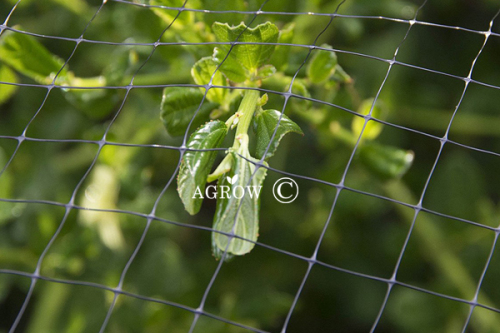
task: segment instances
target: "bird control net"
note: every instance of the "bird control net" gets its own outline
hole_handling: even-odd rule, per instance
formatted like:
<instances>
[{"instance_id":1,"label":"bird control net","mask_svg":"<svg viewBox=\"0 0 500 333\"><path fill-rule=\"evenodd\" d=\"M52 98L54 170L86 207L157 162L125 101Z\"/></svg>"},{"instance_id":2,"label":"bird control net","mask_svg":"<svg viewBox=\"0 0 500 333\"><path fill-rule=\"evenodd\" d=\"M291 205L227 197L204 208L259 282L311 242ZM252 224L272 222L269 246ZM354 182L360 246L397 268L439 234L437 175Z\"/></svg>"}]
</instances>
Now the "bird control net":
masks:
<instances>
[{"instance_id":1,"label":"bird control net","mask_svg":"<svg viewBox=\"0 0 500 333\"><path fill-rule=\"evenodd\" d=\"M460 118L464 102L467 100L469 90L480 91L485 95L496 93L500 87L486 82L474 76L476 64L479 64L490 43L498 43L500 34L494 31L498 12L492 12L488 20L480 23L484 29L471 29L466 27L435 23L420 19L433 1L423 1L420 5L406 6L405 8L414 8L411 19L375 15L350 14L361 7L351 6L347 0L335 4L335 8L331 12L293 12L268 10L274 0L267 0L250 9L254 3L248 4L248 9L234 8L229 4L224 9L198 9L199 2L190 6L190 0L179 5L166 6L155 2L107 0L96 6L93 16L88 21L78 38L40 34L10 24L25 0L16 1L0 26L0 40L8 34L23 35L38 39L41 43L50 42L56 50L59 42L69 51L60 69L45 83L19 82L18 80L6 80L4 75L0 83L6 90L16 86L15 95L31 89L44 92L37 110L22 118L26 120L19 133L0 133L6 157L1 166L0 178L12 177L10 183L4 182L0 201L4 204L2 225L4 238L15 238L18 231L14 226L21 213L19 209L35 211L41 207L55 206L61 214L53 228L38 230L43 241L37 241L37 258L31 259L34 265L11 265L9 259L19 254L8 246L15 247L15 240L0 245L0 281L3 284L4 321L1 328L7 332L39 331L28 323L35 319L42 323L43 312L37 309L44 306L50 307L50 301L64 296L61 290L55 289L51 294L49 286L66 285L78 289L83 303L87 299L86 307L95 307L102 311L102 316L82 319L70 312L64 312L76 327L99 327L99 332L114 331L119 327L112 318L124 318L127 300L134 299L142 303L140 312L169 317L171 331L210 332L211 325L215 325L214 331L236 332L237 331L268 332L301 332L305 324L298 322L294 324L294 317L309 307L310 302L325 302L324 306L313 306L309 314L309 321L298 315L302 321L309 323L311 331L391 331L391 327L398 326L400 331L424 331L405 311L404 305L412 302L425 308L425 297L442 300L442 306L453 310L445 310L451 312L447 331L482 331L482 329L498 330L500 308L495 303L495 292L482 288L491 270L495 272L495 251L500 229L495 225L484 220L475 220L465 213L462 215L426 205L427 189L433 189L433 180L438 172L442 174L444 171L438 171L449 149L459 149L495 160L500 156L490 145L485 149L450 138L455 122L462 124L467 121ZM189 150L187 145L189 134L187 130L180 141L173 141L175 144L165 145L160 142L133 143L116 141L119 130L116 127L136 91L158 90L166 87L200 88L205 92L197 108L197 113L205 102L208 92L222 88L233 91L257 90L281 101L281 114L290 108L291 101L309 102L317 107L326 107L330 112L336 112L352 118L362 119L362 126L345 158L339 178L332 182L325 172L325 177L320 178L308 175L307 168L288 168L285 166L253 162L257 168L265 168L278 177L291 177L307 188L317 185L324 188L324 200L328 202L319 215L323 222L316 224L316 233L310 231L300 231L299 233L311 232L309 242L315 246L305 248L289 246L277 241L275 243L264 236L265 231L262 232L262 239L255 242L256 250L231 262L212 260L211 265L206 262L211 260L206 256L190 264L196 265L210 275L205 275L205 279L196 283L198 285L204 283L193 298L197 300L184 303L182 297L170 299L161 289L141 293L141 286L126 283L130 273L140 282L148 285L147 279L140 280L141 269L152 270L151 275L160 275L178 266L170 266L169 260L165 270L160 269L155 273L155 265L162 265L161 256L152 258L149 266L138 266L134 274L134 265L139 265L138 261L148 260L141 253L148 242L148 238L164 226L167 233L182 229L182 234L175 234L186 238L188 243L192 232L201 233L200 237L208 238L209 233L216 232L202 217L197 223L184 223L157 213L159 209L167 210L166 197L169 201L179 200L167 193L175 192L176 178L182 159ZM195 42L165 38L179 21L182 21L186 15L216 15L218 20L238 15L245 18L245 23L249 28L260 22L282 17L306 18L324 23L319 31L307 36L310 39L309 44L289 43L273 43L288 50L301 49L300 59L296 61L297 67L291 70L291 80L284 92L263 87L218 86L212 80L206 85L187 83L189 81L181 77L177 83L175 77L162 77L161 82L169 81L169 83L141 84L141 73L148 67L148 64L161 54L172 52L182 57L179 48L213 47L218 45L217 42ZM58 125L50 126L56 137L37 137L30 134L30 128L37 125L40 118L45 125L51 118L42 118L57 106L50 98L64 91L96 91L96 85L80 82L72 86L71 84L61 84L60 76L66 75L67 68L80 50L87 47L127 47L128 51L141 48L149 51L139 58L127 77L129 84L103 85L98 88L108 98L108 91L120 91L120 101L114 105L110 116L99 123L102 130L79 138L60 137L57 130L66 125L65 119L60 119ZM126 253L126 260L120 262L116 280L110 279L111 282L64 278L57 268L43 270L48 260L52 263L56 260L62 268L72 254L56 257L52 251L65 240L69 226L76 223L77 215L81 220L92 221L96 215L81 216L81 214L103 213L106 219L120 221L116 216L131 216L136 229L138 224L142 230L135 237L125 237L120 241L133 247ZM358 187L355 181L350 180L350 170L358 163L357 155L364 144L362 137L374 122L390 131L403 131L412 135L406 140L424 140L424 146L435 146L433 158L429 160L429 168L420 168L418 163L412 167L421 173L422 182L421 190L415 197L414 203L409 192L398 187L401 183L391 183L393 186L384 185L386 192L381 193L368 187ZM353 196L353 198L367 198L390 205L392 214L399 214L407 220L403 232L399 229L394 241L384 246L392 249L394 260L383 264L389 274L367 272L360 265L349 267L331 257L345 256L342 251L354 251L353 249L342 250L342 246L338 246L339 253L321 252L326 243L338 244L339 240L335 238L335 232L342 234L342 219L346 213L337 213L349 202L344 196ZM374 115L378 101L388 95L384 93L396 72L405 70L423 72L437 79L443 77L459 87L460 93L454 97L454 108L449 110L444 133L438 134L434 127L428 132L397 121L403 118L393 118L395 121L385 120ZM365 115L340 104L336 104L311 95L304 95L292 89L294 82L301 74L317 51L335 52L340 57L360 58L384 66L383 70L376 71L378 84ZM95 201L106 200L101 196L92 199L92 188L118 187L109 169L101 166L103 159L120 159L120 153L113 154L110 151L118 152L148 150L152 155L172 152L167 159L172 165L167 172L168 178L161 178L161 189L145 199L148 211L131 210L125 207L108 207ZM15 197L6 192L6 188L30 187L30 179L17 179L11 175L16 172L16 163L27 164L24 168L36 168L39 166L30 164L29 160L22 156L27 154L22 146L35 145L41 149L42 146L58 144L67 153L56 161L52 161L50 167L56 173L62 170L56 164L71 163L87 151L77 151L75 154L68 152L72 145L92 146L92 159L84 161L86 167L72 190L68 201L61 202L39 196L33 198ZM290 275L298 274L279 271L285 267L287 270L297 270L301 278L286 282L290 284L280 293L270 294L269 298L280 298L283 301L276 309L272 308L269 311L275 311L276 317L265 323L261 312L253 317L248 309L248 313L240 314L227 310L244 307L245 298L239 303L230 292L217 304L218 292L226 287L231 288L231 277L223 277L225 286L216 285L228 265L243 270L243 260L266 258L271 263L262 262L263 274ZM415 29L426 29L432 34L433 31L454 31L480 40L469 63L465 76L400 61L398 56L409 42ZM389 56L386 58L335 47L331 49L319 44L323 34L328 34L338 21L375 22L397 25L404 28ZM107 11L112 13L116 8L169 13L164 21L163 31L157 36L145 42L126 40L125 42L108 41L87 38L87 33L93 29L93 25ZM433 219L441 219L460 228L460 237L480 237L478 234L483 232L488 235L481 238L481 246L472 249L467 260L471 260L481 268L468 276L459 259L448 253L444 239L448 236L435 232ZM345 294L335 296L340 291L330 285L349 286L351 277L359 280L356 285L359 304L374 304L374 306L352 305L352 302L346 302L354 307L355 316L363 316L362 324L358 327L355 320L350 321L350 327L346 327L346 321L335 317L335 312L340 311L334 306L328 307L324 298L307 296L316 290L322 290L322 283L325 284L325 294L334 295L330 297L353 298ZM430 251L438 251L440 254L427 254L435 259L426 265L435 265L436 275L449 277L449 281L433 282L424 276L421 281L404 275L400 278L400 270L407 269L405 265L406 256L413 256L414 263L422 259L414 251L416 243ZM113 233L119 232L119 224L106 224L110 229L100 230L101 239L109 248L119 248ZM16 278L25 289L17 296L17 302L12 301L12 294L8 293ZM183 288L183 283L193 277L183 277L178 271L180 281L166 280L163 284L172 284L172 289ZM331 326L323 329L314 325L315 313ZM141 331L148 331L145 327L150 327L154 331L154 324L131 318L127 320L141 322ZM373 294L362 289L371 287L363 283L367 281L376 285L377 293ZM294 151L295 159L306 159L311 156L299 150ZM189 318L175 329L175 316ZM94 298L84 297L96 290L107 295ZM209 253L208 249L199 245L188 250ZM154 252L164 252L162 243L155 242ZM299 196L298 200L315 200L314 190L309 193L309 198ZM245 43L237 39L229 44L231 49ZM266 308L265 298L259 299L257 308ZM9 115L0 115L3 124L10 122ZM134 185L121 184L122 190L133 190ZM277 214L286 214L287 206L281 206ZM329 131L334 132L337 122L330 123ZM258 269L259 263L249 263L253 269ZM451 196L462 196L462 192L449 193ZM358 76L355 81L363 83L363 76ZM239 236L232 233L226 235L231 239ZM130 305L128 315L133 316L133 307ZM90 202L81 199L83 191ZM109 62L119 61L112 54ZM363 226L356 226L355 229L362 233ZM163 70L158 68L150 69L150 73ZM460 188L464 192L473 191L471 188ZM89 222L84 228L97 227ZM26 52L38 52L38 49L26 49ZM90 248L83 256L92 256ZM121 323L122 329L126 329L127 321ZM361 243L348 238L345 242ZM126 16L118 16L116 20L127 19ZM300 240L287 238L290 242L300 242ZM150 158L146 163L159 163ZM306 214L314 214L318 206ZM348 14L343 13L343 8L349 8ZM70 328L56 328L67 332ZM167 316L168 311L179 311ZM324 308L326 313L321 314L319 309ZM262 288L264 294L271 291ZM37 223L51 224L40 220ZM158 285L152 282L151 289ZM318 288L308 287L312 283ZM141 131L145 136L148 129ZM44 177L43 171L37 177ZM460 180L454 180L452 183L460 183ZM276 261L283 261L284 264L277 264ZM295 170L303 170L303 175ZM359 210L365 209L361 203ZM419 157L418 151L415 154L417 160ZM274 282L281 283L278 277ZM403 295L408 297L406 304ZM447 60L453 62L453 56ZM296 207L287 216L290 217ZM267 275L263 279L272 279ZM356 232L349 236L356 237ZM271 266L276 265L276 272ZM36 187L30 190L35 193ZM265 218L272 220L273 216Z\"/></svg>"}]
</instances>

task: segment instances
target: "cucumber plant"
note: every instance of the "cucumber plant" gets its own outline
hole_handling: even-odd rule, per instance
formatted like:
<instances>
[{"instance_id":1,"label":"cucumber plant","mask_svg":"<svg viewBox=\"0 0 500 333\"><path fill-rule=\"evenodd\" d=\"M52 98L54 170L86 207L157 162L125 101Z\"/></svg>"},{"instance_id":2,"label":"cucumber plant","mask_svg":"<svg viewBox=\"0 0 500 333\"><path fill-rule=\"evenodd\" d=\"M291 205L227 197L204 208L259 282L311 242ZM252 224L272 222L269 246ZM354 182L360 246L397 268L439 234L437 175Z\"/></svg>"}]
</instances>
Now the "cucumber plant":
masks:
<instances>
[{"instance_id":1,"label":"cucumber plant","mask_svg":"<svg viewBox=\"0 0 500 333\"><path fill-rule=\"evenodd\" d=\"M256 164L261 162L267 166L267 160L274 155L281 139L288 133L293 132L303 134L301 128L288 117L277 110L264 108L269 97L252 88L259 88L263 81L276 73L276 69L269 61L279 37L279 30L275 25L269 22L250 28L242 24L232 27L227 24L215 22L212 29L218 42L228 43L237 39L242 42L251 44L238 44L231 49L230 44L222 44L215 48L212 56L202 58L194 64L191 73L194 80L197 84L205 86L209 83L216 86L240 85L249 89L233 89L232 93L229 89L210 88L206 94L206 102L199 107L202 101L204 88L165 88L163 95L161 116L169 133L174 135L185 133L192 118L194 126L199 126L191 135L187 143L188 150L184 155L177 180L179 195L187 211L191 214L195 214L200 210L207 182L217 181L218 187L227 191L218 195L213 227L217 232L212 232L212 249L215 257L219 259L227 247L228 257L245 254L251 251L258 236L259 214L259 196L266 174L266 169L262 167L257 169ZM232 146L227 149L225 157L215 169L211 172L217 153L213 148L220 148L224 138L234 129L234 138ZM249 141L249 130L255 131L255 150L250 154ZM209 118L222 118L230 113L234 104L237 110L224 121L219 119L206 122ZM226 235L233 232L238 237L232 238Z\"/></svg>"},{"instance_id":2,"label":"cucumber plant","mask_svg":"<svg viewBox=\"0 0 500 333\"><path fill-rule=\"evenodd\" d=\"M250 29L244 25L230 26L225 23L213 22L211 32L190 16L190 23L198 27L196 38L203 43L200 48L190 47L185 49L198 59L191 69L192 80L202 87L168 87L164 89L161 104L161 118L169 134L173 136L184 135L188 129L196 129L190 136L178 175L178 192L186 210L193 215L200 210L206 188L213 182L226 191L219 194L213 223L212 250L218 259L227 247L228 257L250 253L258 236L259 222L259 196L266 174L266 167L256 168L256 164L266 166L284 136L289 133L303 134L302 129L285 114L266 105L273 105L267 95L259 92L258 87L276 91L287 91L292 84L292 92L306 99L292 98L289 104L293 114L310 124L328 145L335 140L352 147L356 144L365 120L362 116L353 119L350 130L342 126L342 120L331 115L325 107L313 105L308 99L313 91L316 99L334 103L343 85L350 87L344 91L353 91L351 78L337 62L337 57L331 46L323 44L308 61L305 71L300 71L294 80L292 70L302 62L307 51L292 52L283 45L292 42L294 34L294 23L285 24L281 30L269 21ZM102 74L94 77L78 77L66 66L60 71L56 85L61 86L66 99L81 110L88 117L105 121L119 97L115 89L101 89L111 85L129 84L128 76L138 67L138 54L133 48L119 47L114 62L102 69ZM0 40L0 81L16 83L18 73L46 86L52 82L56 73L63 67L64 61L49 51L34 36L6 31ZM375 142L382 130L381 124L372 120L365 126L356 156L378 178L387 179L403 176L412 164L414 153ZM383 120L387 113L380 100L373 106L372 98L357 103L355 96L350 96L353 105L363 117L372 109L371 116ZM214 167L217 154L228 135L234 135L233 143L226 151L226 155L218 165ZM0 104L6 102L18 88L13 85L0 90ZM221 43L212 50L207 49L207 44L214 40ZM182 31L187 22L181 23L174 31ZM190 35L178 33L180 39ZM241 44L230 44L238 39ZM234 232L235 238L227 237Z\"/></svg>"},{"instance_id":3,"label":"cucumber plant","mask_svg":"<svg viewBox=\"0 0 500 333\"><path fill-rule=\"evenodd\" d=\"M309 98L309 89L320 88L328 94L339 89L339 84L353 81L337 62L337 56L326 43L311 58L306 68L305 78L292 79L288 74L286 66L288 55L281 46L276 47L276 43L290 43L293 36L293 25L286 26L280 31L274 24L267 22L250 29L242 23L236 26L215 22L212 26L213 36L218 43L211 56L201 58L192 67L191 74L194 81L201 88L169 87L164 89L161 108L161 117L168 132L172 135L184 135L190 125L197 129L189 136L177 179L179 196L187 212L193 215L199 212L206 192L207 184L216 181L218 185L209 185L209 187L224 189L218 194L212 234L212 252L218 260L227 248L226 260L237 255L244 255L252 250L258 237L259 223L259 196L266 174L266 168L255 166L261 164L267 166L269 160L275 153L282 138L289 133L303 134L302 128L280 111L266 108L269 95L260 93L257 88L267 84L273 87L285 88L292 83L292 92ZM360 145L361 159L374 171L389 177L401 176L408 168L411 163L410 153L394 148L364 142L376 138L382 130L381 124L370 122L364 133L365 140ZM343 134L331 130L332 135L349 144L355 143L363 126L364 118L356 118L352 125L352 132L337 126ZM291 103L292 109L305 119L309 118L310 101L297 99ZM225 158L214 168L215 159L225 139L233 130L234 134L233 144L225 152ZM360 114L367 114L373 100L366 100L360 107ZM254 131L255 149L249 149L250 127ZM373 116L383 117L378 106L374 109ZM230 46L236 40L243 43Z\"/></svg>"}]
</instances>

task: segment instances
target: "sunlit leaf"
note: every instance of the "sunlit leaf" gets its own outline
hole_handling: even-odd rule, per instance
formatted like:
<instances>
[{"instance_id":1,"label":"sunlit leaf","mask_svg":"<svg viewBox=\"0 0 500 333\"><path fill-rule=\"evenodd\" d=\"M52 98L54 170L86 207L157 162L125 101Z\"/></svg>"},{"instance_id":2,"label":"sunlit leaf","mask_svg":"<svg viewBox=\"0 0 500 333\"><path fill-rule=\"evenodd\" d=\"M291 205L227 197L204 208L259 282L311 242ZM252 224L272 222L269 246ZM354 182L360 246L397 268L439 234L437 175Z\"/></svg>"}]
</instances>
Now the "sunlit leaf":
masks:
<instances>
[{"instance_id":1,"label":"sunlit leaf","mask_svg":"<svg viewBox=\"0 0 500 333\"><path fill-rule=\"evenodd\" d=\"M111 89L95 89L63 88L62 91L66 99L75 107L85 113L88 117L96 119L101 119L109 115L114 110L114 106L119 102L120 98L119 90ZM72 72L69 72L67 77L63 86L67 85L73 87L94 87L99 88L107 85L106 79L102 76L86 78L79 78L73 76Z\"/></svg>"},{"instance_id":2,"label":"sunlit leaf","mask_svg":"<svg viewBox=\"0 0 500 333\"><path fill-rule=\"evenodd\" d=\"M265 65L260 68L259 68L255 77L255 79L260 80L262 80L268 78L274 74L276 73L276 68L272 65Z\"/></svg>"},{"instance_id":3,"label":"sunlit leaf","mask_svg":"<svg viewBox=\"0 0 500 333\"><path fill-rule=\"evenodd\" d=\"M21 33L6 30L0 39L0 60L13 68L17 71L25 75L42 84L47 84L51 82L53 78L63 66L64 62L63 60L49 52L35 37ZM59 76L65 76L67 71L63 69Z\"/></svg>"},{"instance_id":4,"label":"sunlit leaf","mask_svg":"<svg viewBox=\"0 0 500 333\"><path fill-rule=\"evenodd\" d=\"M312 97L311 96L307 88L303 82L301 80L295 79L293 82L292 89L292 93L296 94L296 95L308 98ZM306 111L310 108L311 104L310 100L298 97L295 97L291 99L291 105L294 110L305 111Z\"/></svg>"},{"instance_id":5,"label":"sunlit leaf","mask_svg":"<svg viewBox=\"0 0 500 333\"><path fill-rule=\"evenodd\" d=\"M161 106L161 118L169 134L174 136L183 135L185 132L192 118L195 117L192 125L191 128L195 129L203 123L208 120L210 112L217 107L216 103L205 101L195 116L195 113L199 106L203 98L203 93L197 88L171 87L166 87L163 92L163 96Z\"/></svg>"},{"instance_id":6,"label":"sunlit leaf","mask_svg":"<svg viewBox=\"0 0 500 333\"><path fill-rule=\"evenodd\" d=\"M212 150L208 151L187 151L184 155L177 180L178 186L178 192L186 210L193 215L199 211L203 200L202 196L196 194L197 188L204 194L208 175L212 167L218 151ZM186 147L195 150L219 148L227 133L228 129L224 122L218 121L210 121L199 128L191 135Z\"/></svg>"},{"instance_id":7,"label":"sunlit leaf","mask_svg":"<svg viewBox=\"0 0 500 333\"><path fill-rule=\"evenodd\" d=\"M193 13L189 12L185 12L178 16L178 10L173 9L161 8L160 6L176 8L181 8L186 0L140 0L142 3L153 6L155 7L150 7L154 13L159 16L162 20L168 24L174 23L173 24L175 28L181 28L186 25L192 23ZM191 6L194 4L190 4Z\"/></svg>"},{"instance_id":8,"label":"sunlit leaf","mask_svg":"<svg viewBox=\"0 0 500 333\"><path fill-rule=\"evenodd\" d=\"M4 82L13 83L17 83L18 79L14 71L8 67L0 63L0 81ZM0 84L0 104L5 102L15 93L19 86L12 84Z\"/></svg>"},{"instance_id":9,"label":"sunlit leaf","mask_svg":"<svg viewBox=\"0 0 500 333\"><path fill-rule=\"evenodd\" d=\"M79 221L89 227L96 229L103 244L111 249L116 250L123 248L125 242L120 225L120 217L115 214L110 214L101 210L106 209L116 209L119 192L119 180L115 169L104 164L95 165L89 185L85 188L85 194L82 198L81 203L81 207L89 208L95 210L79 210Z\"/></svg>"},{"instance_id":10,"label":"sunlit leaf","mask_svg":"<svg viewBox=\"0 0 500 333\"><path fill-rule=\"evenodd\" d=\"M259 221L259 209L260 207L259 196L264 179L266 175L266 169L262 167L258 169L254 176L250 179L255 170L255 165L249 161L235 154L234 159L233 166L230 172L225 174L220 177L218 183L219 189L227 186L229 195L223 197L219 194L214 220L213 228L218 231L227 233L231 233L234 225L234 234L254 242L250 242L239 238L233 238L228 245L229 237L220 233L212 232L212 250L215 257L220 259L227 246L228 250L228 255L227 259L233 255L244 255L252 250L258 237ZM236 181L232 184L228 179L229 176L233 182L237 176ZM247 155L250 160L257 162L257 160L253 159ZM249 190L244 189L249 185Z\"/></svg>"},{"instance_id":11,"label":"sunlit leaf","mask_svg":"<svg viewBox=\"0 0 500 333\"><path fill-rule=\"evenodd\" d=\"M256 134L256 148L255 157L259 159L264 155L268 145L270 146L265 159L267 159L274 155L281 139L288 133L293 132L298 133L303 135L301 128L287 116L276 110L264 110L256 112L254 119L254 130ZM270 140L277 126L278 128L276 134L271 143ZM281 121L277 124L281 115Z\"/></svg>"},{"instance_id":12,"label":"sunlit leaf","mask_svg":"<svg viewBox=\"0 0 500 333\"><path fill-rule=\"evenodd\" d=\"M326 81L334 71L337 64L337 57L335 53L336 52L319 49L320 50L315 51L307 67L307 75L312 82L317 84ZM321 45L322 48L331 49L332 47L326 44Z\"/></svg>"},{"instance_id":13,"label":"sunlit leaf","mask_svg":"<svg viewBox=\"0 0 500 333\"><path fill-rule=\"evenodd\" d=\"M368 140L372 140L376 138L381 132L383 128L383 124L372 120L367 123L367 124L363 132L363 139ZM386 116L387 112L385 108L378 101L373 108L372 117L377 119L384 120ZM354 135L359 137L365 121L363 117L356 116L352 122L352 130ZM358 113L363 115L367 115L372 107L373 103L373 99L364 100L358 109Z\"/></svg>"},{"instance_id":14,"label":"sunlit leaf","mask_svg":"<svg viewBox=\"0 0 500 333\"><path fill-rule=\"evenodd\" d=\"M233 47L229 56L237 60L239 64L247 69L250 73L254 73L259 67L263 66L272 54L276 45L252 44L250 43L277 43L279 34L278 28L273 24L269 22L261 24L254 28L247 28L245 24L241 23L240 25L231 27L226 23L214 22L212 29L218 42L234 42L236 41L249 44L240 44ZM218 46L223 51L224 55L228 53L231 47L230 43Z\"/></svg>"},{"instance_id":15,"label":"sunlit leaf","mask_svg":"<svg viewBox=\"0 0 500 333\"><path fill-rule=\"evenodd\" d=\"M205 57L196 62L192 68L191 74L195 82L200 85L208 85L213 75L212 85L223 86L227 86L227 82L226 79L219 70L216 71L217 67L217 63L210 57ZM213 88L208 91L207 95L207 99L212 102L223 104L226 94L226 89L218 88ZM203 93L205 88L201 88Z\"/></svg>"},{"instance_id":16,"label":"sunlit leaf","mask_svg":"<svg viewBox=\"0 0 500 333\"><path fill-rule=\"evenodd\" d=\"M243 82L248 79L250 75L246 69L238 63L238 62L235 58L230 56L226 57L227 53L221 50L220 48L216 47L214 50L213 57L214 61L218 64L222 64L220 68L221 72L230 80L234 82L239 82L237 83Z\"/></svg>"}]
</instances>

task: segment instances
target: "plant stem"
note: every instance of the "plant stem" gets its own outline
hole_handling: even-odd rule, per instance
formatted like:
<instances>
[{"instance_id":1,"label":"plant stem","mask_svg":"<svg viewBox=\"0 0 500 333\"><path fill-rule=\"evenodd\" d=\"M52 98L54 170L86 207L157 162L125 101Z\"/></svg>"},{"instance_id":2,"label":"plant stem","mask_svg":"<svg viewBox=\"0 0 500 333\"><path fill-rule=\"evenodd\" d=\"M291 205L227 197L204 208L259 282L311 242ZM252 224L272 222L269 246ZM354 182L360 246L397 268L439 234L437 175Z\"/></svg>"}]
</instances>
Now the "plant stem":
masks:
<instances>
[{"instance_id":1,"label":"plant stem","mask_svg":"<svg viewBox=\"0 0 500 333\"><path fill-rule=\"evenodd\" d=\"M248 130L256 108L260 96L259 91L255 90L246 90L245 94L241 102L237 112L240 118L238 124L236 131L235 138L233 146L234 149L238 149L240 144L238 140L242 134L247 134Z\"/></svg>"}]
</instances>

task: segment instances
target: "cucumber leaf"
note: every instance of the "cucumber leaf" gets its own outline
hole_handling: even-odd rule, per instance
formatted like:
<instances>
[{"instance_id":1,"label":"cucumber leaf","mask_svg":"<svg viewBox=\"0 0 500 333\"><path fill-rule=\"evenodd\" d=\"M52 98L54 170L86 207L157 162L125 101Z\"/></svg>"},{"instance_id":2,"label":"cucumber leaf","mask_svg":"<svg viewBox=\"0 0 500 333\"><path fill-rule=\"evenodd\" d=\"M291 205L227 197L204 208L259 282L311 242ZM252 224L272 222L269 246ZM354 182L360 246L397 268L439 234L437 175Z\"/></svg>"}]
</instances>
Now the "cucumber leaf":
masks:
<instances>
[{"instance_id":1,"label":"cucumber leaf","mask_svg":"<svg viewBox=\"0 0 500 333\"><path fill-rule=\"evenodd\" d=\"M244 43L277 43L279 35L279 31L275 24L268 22L259 25L254 28L247 28L245 24L241 23L240 25L231 27L226 23L214 22L212 29L218 42L234 42L236 41ZM263 66L270 57L275 49L275 45L251 44L240 44L234 46L229 56L233 58L242 66L251 73L255 73L257 69ZM224 56L230 51L231 44L223 44L219 48Z\"/></svg>"},{"instance_id":2,"label":"cucumber leaf","mask_svg":"<svg viewBox=\"0 0 500 333\"><path fill-rule=\"evenodd\" d=\"M191 70L191 74L195 82L200 85L207 85L212 77L213 76L212 84L219 86L227 86L227 82L225 77L223 75L219 70L216 71L217 67L217 63L210 57L206 57L201 59L195 63ZM213 88L208 91L207 95L207 99L212 102L223 104L226 94L226 89L218 88ZM205 89L201 87L202 92L203 94Z\"/></svg>"},{"instance_id":3,"label":"cucumber leaf","mask_svg":"<svg viewBox=\"0 0 500 333\"><path fill-rule=\"evenodd\" d=\"M42 84L48 84L52 82L53 78L64 65L64 61L47 50L35 37L21 33L6 30L0 39L0 60L10 66L20 73ZM67 73L66 67L61 73L60 76L64 77Z\"/></svg>"},{"instance_id":4,"label":"cucumber leaf","mask_svg":"<svg viewBox=\"0 0 500 333\"><path fill-rule=\"evenodd\" d=\"M282 138L288 133L293 132L298 133L303 135L301 128L287 116L283 114L278 126L278 122L281 112L276 110L262 110L256 112L253 123L253 127L256 134L256 148L255 157L261 159L265 152L277 125L278 128L275 136L266 155L265 159L268 159L273 156Z\"/></svg>"},{"instance_id":5,"label":"cucumber leaf","mask_svg":"<svg viewBox=\"0 0 500 333\"><path fill-rule=\"evenodd\" d=\"M250 76L248 70L241 66L234 57L229 56L224 60L227 54L228 53L223 51L219 48L215 46L214 52L212 57L217 64L221 64L220 71L230 80L234 82L240 83L246 81Z\"/></svg>"},{"instance_id":6,"label":"cucumber leaf","mask_svg":"<svg viewBox=\"0 0 500 333\"><path fill-rule=\"evenodd\" d=\"M218 185L220 190L214 220L213 228L218 231L229 233L234 229L234 234L243 238L250 240L251 242L238 238L233 238L228 245L229 237L223 234L216 232L212 232L212 250L215 257L219 260L227 246L228 248L227 260L234 255L243 255L250 252L253 248L258 237L259 221L259 213L260 205L259 196L266 173L267 169L260 167L250 181L250 178L256 169L254 164L238 155L233 153L233 166L231 170L219 178ZM222 194L224 187L228 188L227 195ZM255 162L259 161L251 158L248 153L246 157ZM248 184L250 186L249 190L244 190Z\"/></svg>"},{"instance_id":7,"label":"cucumber leaf","mask_svg":"<svg viewBox=\"0 0 500 333\"><path fill-rule=\"evenodd\" d=\"M200 210L203 199L202 197L205 190L208 175L214 163L217 153L214 149L207 151L187 151L182 160L177 181L178 185L178 192L186 210L192 215L196 214ZM219 148L227 134L228 129L225 123L217 120L208 122L195 131L191 136L187 144L187 148L199 150L202 149L208 149ZM202 195L196 195L197 188Z\"/></svg>"},{"instance_id":8,"label":"cucumber leaf","mask_svg":"<svg viewBox=\"0 0 500 333\"><path fill-rule=\"evenodd\" d=\"M276 68L272 65L265 65L263 66L257 70L257 73L254 79L261 80L263 80L268 78L276 73Z\"/></svg>"},{"instance_id":9,"label":"cucumber leaf","mask_svg":"<svg viewBox=\"0 0 500 333\"><path fill-rule=\"evenodd\" d=\"M307 67L306 71L308 76L312 83L321 83L325 81L332 75L335 70L337 63L337 57L335 53L336 52L319 49L321 50L316 50L312 58ZM324 43L321 47L331 49L332 47Z\"/></svg>"},{"instance_id":10,"label":"cucumber leaf","mask_svg":"<svg viewBox=\"0 0 500 333\"><path fill-rule=\"evenodd\" d=\"M169 134L173 136L178 136L184 134L190 121L195 116L194 120L191 128L196 128L208 120L210 112L216 108L219 104L205 101L201 106L199 112L195 115L195 113L199 106L203 98L203 93L197 88L173 87L164 88L161 106L161 118Z\"/></svg>"},{"instance_id":11,"label":"cucumber leaf","mask_svg":"<svg viewBox=\"0 0 500 333\"><path fill-rule=\"evenodd\" d=\"M14 71L5 65L0 63L0 81L4 82L13 83L17 83L18 79ZM19 87L15 85L5 84L0 84L0 105L7 101L16 91Z\"/></svg>"},{"instance_id":12,"label":"cucumber leaf","mask_svg":"<svg viewBox=\"0 0 500 333\"><path fill-rule=\"evenodd\" d=\"M372 120L370 120L367 124L363 132L363 139L372 140L379 136L383 129L383 124ZM387 115L387 111L383 105L377 100L374 107L373 106L372 117L377 119L384 120ZM352 131L354 135L359 137L365 121L363 117L356 116L353 120L351 125ZM371 98L363 101L357 111L359 114L366 115L368 114L372 106L374 100Z\"/></svg>"}]
</instances>

